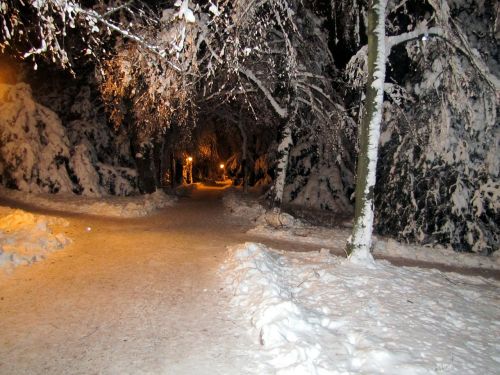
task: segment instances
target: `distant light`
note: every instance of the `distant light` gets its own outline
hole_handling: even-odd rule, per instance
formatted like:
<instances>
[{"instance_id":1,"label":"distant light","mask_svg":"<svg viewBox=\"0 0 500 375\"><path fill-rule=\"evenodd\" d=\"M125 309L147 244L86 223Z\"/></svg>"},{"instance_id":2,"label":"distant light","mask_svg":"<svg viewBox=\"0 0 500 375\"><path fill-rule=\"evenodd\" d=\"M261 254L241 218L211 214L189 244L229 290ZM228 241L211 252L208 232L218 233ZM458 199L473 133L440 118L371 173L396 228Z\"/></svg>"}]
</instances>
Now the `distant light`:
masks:
<instances>
[{"instance_id":1,"label":"distant light","mask_svg":"<svg viewBox=\"0 0 500 375\"><path fill-rule=\"evenodd\" d=\"M424 34L421 39L423 40L421 41L427 41L429 37L428 38L428 34Z\"/></svg>"},{"instance_id":2,"label":"distant light","mask_svg":"<svg viewBox=\"0 0 500 375\"><path fill-rule=\"evenodd\" d=\"M220 169L224 169L224 164L220 164Z\"/></svg>"},{"instance_id":3,"label":"distant light","mask_svg":"<svg viewBox=\"0 0 500 375\"><path fill-rule=\"evenodd\" d=\"M192 162L193 158L190 156L186 159L190 162Z\"/></svg>"}]
</instances>

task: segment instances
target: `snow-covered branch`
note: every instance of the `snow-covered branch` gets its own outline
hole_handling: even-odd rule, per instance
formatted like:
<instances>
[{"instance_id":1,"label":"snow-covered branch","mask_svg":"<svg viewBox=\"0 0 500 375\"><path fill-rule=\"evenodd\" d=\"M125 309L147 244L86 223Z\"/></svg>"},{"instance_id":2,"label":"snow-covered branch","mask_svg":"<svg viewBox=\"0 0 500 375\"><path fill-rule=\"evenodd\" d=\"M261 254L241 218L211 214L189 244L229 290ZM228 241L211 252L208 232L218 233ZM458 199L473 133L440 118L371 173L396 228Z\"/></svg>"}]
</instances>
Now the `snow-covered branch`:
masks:
<instances>
[{"instance_id":1,"label":"snow-covered branch","mask_svg":"<svg viewBox=\"0 0 500 375\"><path fill-rule=\"evenodd\" d=\"M428 28L420 25L412 31L392 36L386 37L387 55L390 55L391 49L400 44L415 40L421 40L425 41L432 37L438 37L449 45L462 53L469 60L476 70L493 90L500 90L500 80L495 76L489 72L489 70L481 59L471 50L465 37L458 31L460 42L456 41L440 27L434 27Z\"/></svg>"},{"instance_id":2,"label":"snow-covered branch","mask_svg":"<svg viewBox=\"0 0 500 375\"><path fill-rule=\"evenodd\" d=\"M265 96L270 103L273 108L276 112L281 118L286 118L288 113L287 109L280 106L279 104L261 80L251 71L241 66L238 69L239 72L245 76L250 80L255 83Z\"/></svg>"},{"instance_id":3,"label":"snow-covered branch","mask_svg":"<svg viewBox=\"0 0 500 375\"><path fill-rule=\"evenodd\" d=\"M390 54L391 48L397 45L408 42L414 40L421 39L425 41L430 37L436 37L445 38L443 30L439 27L433 27L429 28L425 27L418 27L412 31L392 36L386 37L387 53Z\"/></svg>"}]
</instances>

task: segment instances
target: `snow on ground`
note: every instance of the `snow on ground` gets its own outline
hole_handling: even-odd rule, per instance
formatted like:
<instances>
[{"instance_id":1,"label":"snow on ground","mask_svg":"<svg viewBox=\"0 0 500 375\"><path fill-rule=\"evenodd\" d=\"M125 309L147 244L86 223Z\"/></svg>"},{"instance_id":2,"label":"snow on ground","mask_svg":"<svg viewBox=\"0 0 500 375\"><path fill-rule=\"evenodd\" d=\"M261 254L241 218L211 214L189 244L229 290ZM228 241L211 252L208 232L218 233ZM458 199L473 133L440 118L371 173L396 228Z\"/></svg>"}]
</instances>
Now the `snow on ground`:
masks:
<instances>
[{"instance_id":1,"label":"snow on ground","mask_svg":"<svg viewBox=\"0 0 500 375\"><path fill-rule=\"evenodd\" d=\"M257 243L246 243L231 248L221 272L229 290L233 295L230 316L239 325L247 326L263 350L249 352L249 372L264 374L370 374L376 373L395 374L496 374L500 366L500 306L498 299L499 281L425 269L397 267L378 260L374 269L366 269L329 254L328 250L312 253L286 253L274 250Z\"/></svg>"},{"instance_id":2,"label":"snow on ground","mask_svg":"<svg viewBox=\"0 0 500 375\"><path fill-rule=\"evenodd\" d=\"M239 194L233 190L226 193L223 197L223 203L226 209L232 214L238 217L245 217L255 222L255 221L262 222L259 218L266 213L266 209L261 205L257 203L251 199L246 199L247 195Z\"/></svg>"},{"instance_id":3,"label":"snow on ground","mask_svg":"<svg viewBox=\"0 0 500 375\"><path fill-rule=\"evenodd\" d=\"M66 227L68 223L65 219L40 215L36 215L20 210L15 210L3 207L0 207L0 267L9 270L16 266L26 264L31 264L44 258L49 253L63 248L72 241L62 233L54 233L62 227Z\"/></svg>"},{"instance_id":4,"label":"snow on ground","mask_svg":"<svg viewBox=\"0 0 500 375\"><path fill-rule=\"evenodd\" d=\"M471 253L460 253L453 251L453 249L440 246L429 247L425 246L405 244L388 238L374 236L373 240L374 244L372 251L375 257L379 256L396 258L441 264L458 267L470 267L500 270L500 253L498 250L489 257ZM313 226L298 222L300 224L278 226L270 224L270 219L263 224L260 220L256 227L249 230L248 233L259 236L281 240L286 240L309 244L313 244L333 249L345 249L346 242L351 233L351 229L341 228L330 228ZM282 221L289 223L293 220L287 219Z\"/></svg>"},{"instance_id":5,"label":"snow on ground","mask_svg":"<svg viewBox=\"0 0 500 375\"><path fill-rule=\"evenodd\" d=\"M147 216L157 209L173 205L175 198L167 195L161 191L150 194L124 197L120 196L89 197L70 194L30 194L0 187L0 196L10 199L33 205L38 207L68 212L82 213L101 216L130 218Z\"/></svg>"}]
</instances>

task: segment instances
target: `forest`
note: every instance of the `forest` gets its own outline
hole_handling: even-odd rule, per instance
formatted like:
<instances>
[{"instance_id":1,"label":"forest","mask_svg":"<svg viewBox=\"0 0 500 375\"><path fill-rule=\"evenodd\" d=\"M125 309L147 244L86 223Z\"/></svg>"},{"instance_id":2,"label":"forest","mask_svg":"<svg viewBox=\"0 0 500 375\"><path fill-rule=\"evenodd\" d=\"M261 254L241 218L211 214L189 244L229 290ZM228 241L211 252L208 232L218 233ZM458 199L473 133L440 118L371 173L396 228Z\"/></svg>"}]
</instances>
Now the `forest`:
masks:
<instances>
[{"instance_id":1,"label":"forest","mask_svg":"<svg viewBox=\"0 0 500 375\"><path fill-rule=\"evenodd\" d=\"M500 128L498 119L500 18L498 2L485 0L328 1L324 0L118 1L2 0L0 10L2 65L0 151L0 183L6 187L28 192L71 193L88 196L131 195L172 188L186 182L216 180L221 171L238 185L261 189L270 205L290 210L298 207L333 213L343 217L361 216L354 204L367 201L366 207L374 207L374 231L410 243L451 245L456 251L488 255L499 248L499 158ZM364 193L359 182L368 171L359 170L370 143L375 150L370 168L371 185ZM376 110L379 123L375 141L362 141L370 132L362 128ZM375 27L370 47L370 19Z\"/></svg>"},{"instance_id":2,"label":"forest","mask_svg":"<svg viewBox=\"0 0 500 375\"><path fill-rule=\"evenodd\" d=\"M459 375L498 374L500 366L500 118L500 1L491 0L0 0L0 374L351 375Z\"/></svg>"}]
</instances>

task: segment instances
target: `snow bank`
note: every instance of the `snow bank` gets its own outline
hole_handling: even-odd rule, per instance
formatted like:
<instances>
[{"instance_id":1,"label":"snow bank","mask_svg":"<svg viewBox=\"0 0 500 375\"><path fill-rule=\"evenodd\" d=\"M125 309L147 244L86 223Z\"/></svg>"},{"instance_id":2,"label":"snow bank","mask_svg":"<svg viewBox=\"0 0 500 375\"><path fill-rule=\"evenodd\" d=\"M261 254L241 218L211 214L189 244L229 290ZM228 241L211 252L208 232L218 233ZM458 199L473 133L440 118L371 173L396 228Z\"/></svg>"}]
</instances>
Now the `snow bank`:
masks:
<instances>
[{"instance_id":1,"label":"snow bank","mask_svg":"<svg viewBox=\"0 0 500 375\"><path fill-rule=\"evenodd\" d=\"M232 214L238 217L244 217L249 218L252 222L260 221L261 216L266 213L266 209L261 205L251 200L247 199L242 195L234 191L232 191L225 194L223 198L223 203L227 210Z\"/></svg>"},{"instance_id":2,"label":"snow bank","mask_svg":"<svg viewBox=\"0 0 500 375\"><path fill-rule=\"evenodd\" d=\"M456 252L452 249L439 246L430 247L417 245L404 244L391 239L374 236L372 253L376 257L390 257L399 258L458 267L469 267L500 270L500 254L493 253L490 257L471 253L462 253ZM343 228L327 228L308 225L300 222L296 225L278 227L266 222L259 221L258 225L247 232L250 234L281 240L298 242L308 244L312 244L333 249L342 250L346 248L346 243L348 238L351 234L352 230ZM287 222L293 222L290 218Z\"/></svg>"},{"instance_id":3,"label":"snow bank","mask_svg":"<svg viewBox=\"0 0 500 375\"><path fill-rule=\"evenodd\" d=\"M451 248L439 246L428 247L419 245L404 244L392 239L380 239L375 241L373 251L374 255L401 258L419 261L442 264L459 267L470 267L500 270L500 254L494 253L488 256L471 253L456 252Z\"/></svg>"},{"instance_id":4,"label":"snow bank","mask_svg":"<svg viewBox=\"0 0 500 375\"><path fill-rule=\"evenodd\" d=\"M54 227L58 228L67 226L68 222L64 219L40 215L36 215L20 210L16 210L0 207L0 268L10 268L24 264L31 264L44 258L49 253L63 248L72 241L62 233L54 233Z\"/></svg>"},{"instance_id":5,"label":"snow bank","mask_svg":"<svg viewBox=\"0 0 500 375\"><path fill-rule=\"evenodd\" d=\"M500 306L498 302L498 282L478 277L471 277L431 270L395 267L386 262L378 262L373 270L354 265L323 250L319 253L283 253L254 242L231 247L221 273L232 296L230 319L241 325L250 324L251 332L263 348L258 352L248 354L254 358L250 365L252 373L301 374L429 374L448 373L465 374L494 373L500 365Z\"/></svg>"},{"instance_id":6,"label":"snow bank","mask_svg":"<svg viewBox=\"0 0 500 375\"><path fill-rule=\"evenodd\" d=\"M0 187L0 195L10 199L33 205L38 207L68 212L82 213L101 216L129 218L146 216L158 209L173 205L175 198L167 195L161 191L157 191L151 194L127 197L109 196L98 198L64 194L51 195L47 194L29 194Z\"/></svg>"}]
</instances>

